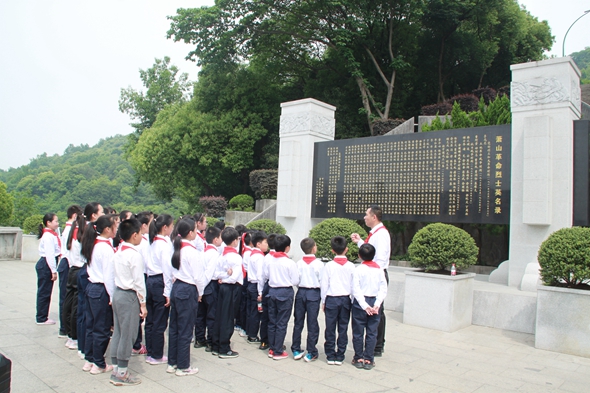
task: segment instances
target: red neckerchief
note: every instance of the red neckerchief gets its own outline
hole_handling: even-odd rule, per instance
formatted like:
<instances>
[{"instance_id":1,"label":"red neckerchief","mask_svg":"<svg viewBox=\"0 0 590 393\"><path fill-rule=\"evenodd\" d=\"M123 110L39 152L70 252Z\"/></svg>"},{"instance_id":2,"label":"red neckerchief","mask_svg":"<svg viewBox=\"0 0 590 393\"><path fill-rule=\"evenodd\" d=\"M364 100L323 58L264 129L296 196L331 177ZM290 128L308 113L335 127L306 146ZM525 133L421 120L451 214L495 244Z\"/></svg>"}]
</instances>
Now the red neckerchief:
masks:
<instances>
[{"instance_id":1,"label":"red neckerchief","mask_svg":"<svg viewBox=\"0 0 590 393\"><path fill-rule=\"evenodd\" d=\"M43 233L49 233L53 235L57 238L58 244L61 250L61 241L58 235L55 231L48 228L44 228L43 231Z\"/></svg>"},{"instance_id":2,"label":"red neckerchief","mask_svg":"<svg viewBox=\"0 0 590 393\"><path fill-rule=\"evenodd\" d=\"M365 243L368 243L372 235L382 229L386 229L385 226L382 226L380 227L373 232L370 232L368 236L365 241Z\"/></svg>"},{"instance_id":3,"label":"red neckerchief","mask_svg":"<svg viewBox=\"0 0 590 393\"><path fill-rule=\"evenodd\" d=\"M197 231L197 235L205 242L205 238L202 234L201 232Z\"/></svg>"},{"instance_id":4,"label":"red neckerchief","mask_svg":"<svg viewBox=\"0 0 590 393\"><path fill-rule=\"evenodd\" d=\"M256 248L253 248L251 252L251 256L258 255L256 254L263 255L264 257L264 253L260 250Z\"/></svg>"},{"instance_id":5,"label":"red neckerchief","mask_svg":"<svg viewBox=\"0 0 590 393\"><path fill-rule=\"evenodd\" d=\"M335 262L342 266L348 262L348 259L344 256L338 256L334 257L334 262Z\"/></svg>"},{"instance_id":6,"label":"red neckerchief","mask_svg":"<svg viewBox=\"0 0 590 393\"><path fill-rule=\"evenodd\" d=\"M74 229L72 237L73 240L77 240L77 237L79 228L78 226Z\"/></svg>"},{"instance_id":7,"label":"red neckerchief","mask_svg":"<svg viewBox=\"0 0 590 393\"><path fill-rule=\"evenodd\" d=\"M247 252L249 251L252 252L252 249L251 248L247 246L243 246L242 255L242 256Z\"/></svg>"},{"instance_id":8,"label":"red neckerchief","mask_svg":"<svg viewBox=\"0 0 590 393\"><path fill-rule=\"evenodd\" d=\"M191 243L189 242L181 242L181 249L187 247L191 247L195 249L197 248Z\"/></svg>"},{"instance_id":9,"label":"red neckerchief","mask_svg":"<svg viewBox=\"0 0 590 393\"><path fill-rule=\"evenodd\" d=\"M271 250L267 253L274 257L275 253L277 253L273 250Z\"/></svg>"},{"instance_id":10,"label":"red neckerchief","mask_svg":"<svg viewBox=\"0 0 590 393\"><path fill-rule=\"evenodd\" d=\"M154 239L154 241L158 240L165 241L167 242L166 238L160 235L157 235Z\"/></svg>"},{"instance_id":11,"label":"red neckerchief","mask_svg":"<svg viewBox=\"0 0 590 393\"><path fill-rule=\"evenodd\" d=\"M65 224L67 228L67 226L72 226L72 223L67 223Z\"/></svg>"},{"instance_id":12,"label":"red neckerchief","mask_svg":"<svg viewBox=\"0 0 590 393\"><path fill-rule=\"evenodd\" d=\"M104 239L105 240L96 238L94 242L94 245L96 245L100 243L106 243L110 246L113 251L115 251L110 240Z\"/></svg>"},{"instance_id":13,"label":"red neckerchief","mask_svg":"<svg viewBox=\"0 0 590 393\"><path fill-rule=\"evenodd\" d=\"M309 265L310 264L317 258L314 256L304 256L303 259L304 262Z\"/></svg>"},{"instance_id":14,"label":"red neckerchief","mask_svg":"<svg viewBox=\"0 0 590 393\"><path fill-rule=\"evenodd\" d=\"M149 238L144 234L142 234L143 241L144 240L149 241Z\"/></svg>"},{"instance_id":15,"label":"red neckerchief","mask_svg":"<svg viewBox=\"0 0 590 393\"><path fill-rule=\"evenodd\" d=\"M218 249L213 245L208 244L205 248L204 252L206 252L210 250L213 250L218 251Z\"/></svg>"},{"instance_id":16,"label":"red neckerchief","mask_svg":"<svg viewBox=\"0 0 590 393\"><path fill-rule=\"evenodd\" d=\"M371 268L380 268L380 266L376 263L373 261L364 261L363 260L362 265L365 265Z\"/></svg>"},{"instance_id":17,"label":"red neckerchief","mask_svg":"<svg viewBox=\"0 0 590 393\"><path fill-rule=\"evenodd\" d=\"M282 257L289 258L287 254L283 252L274 252L273 256L274 258L278 258Z\"/></svg>"},{"instance_id":18,"label":"red neckerchief","mask_svg":"<svg viewBox=\"0 0 590 393\"><path fill-rule=\"evenodd\" d=\"M223 251L223 253L222 255L224 256L230 253L234 253L238 255L240 255L239 254L235 248L228 246L226 246ZM242 268L242 272L244 277L245 277L247 273L243 264L243 262L241 266Z\"/></svg>"},{"instance_id":19,"label":"red neckerchief","mask_svg":"<svg viewBox=\"0 0 590 393\"><path fill-rule=\"evenodd\" d=\"M128 249L131 249L137 252L137 251L134 247L125 245L123 245L121 249L121 251L124 251Z\"/></svg>"}]
</instances>

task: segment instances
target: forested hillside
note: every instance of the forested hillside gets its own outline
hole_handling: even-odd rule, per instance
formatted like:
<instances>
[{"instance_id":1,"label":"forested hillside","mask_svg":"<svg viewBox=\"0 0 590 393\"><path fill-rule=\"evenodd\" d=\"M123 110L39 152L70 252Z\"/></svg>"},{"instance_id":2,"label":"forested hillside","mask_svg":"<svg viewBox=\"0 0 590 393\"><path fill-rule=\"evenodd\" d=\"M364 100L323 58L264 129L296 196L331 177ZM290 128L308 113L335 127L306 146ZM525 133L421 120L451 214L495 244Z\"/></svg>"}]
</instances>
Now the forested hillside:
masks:
<instances>
[{"instance_id":1,"label":"forested hillside","mask_svg":"<svg viewBox=\"0 0 590 393\"><path fill-rule=\"evenodd\" d=\"M25 218L33 214L43 214L47 212L57 212L63 224L66 208L73 203L82 205L96 200L105 206L113 206L117 211L128 209L136 212L146 209L158 212L168 212L177 216L185 207L183 203L174 200L169 204L155 198L150 186L140 183L136 190L134 172L123 156L124 146L127 140L126 136L118 135L100 141L97 145L91 147L87 145L69 146L62 155L48 156L44 154L39 156L26 165L6 171L0 169L0 181L6 183L8 191L13 195L15 208L12 225L20 226Z\"/></svg>"}]
</instances>

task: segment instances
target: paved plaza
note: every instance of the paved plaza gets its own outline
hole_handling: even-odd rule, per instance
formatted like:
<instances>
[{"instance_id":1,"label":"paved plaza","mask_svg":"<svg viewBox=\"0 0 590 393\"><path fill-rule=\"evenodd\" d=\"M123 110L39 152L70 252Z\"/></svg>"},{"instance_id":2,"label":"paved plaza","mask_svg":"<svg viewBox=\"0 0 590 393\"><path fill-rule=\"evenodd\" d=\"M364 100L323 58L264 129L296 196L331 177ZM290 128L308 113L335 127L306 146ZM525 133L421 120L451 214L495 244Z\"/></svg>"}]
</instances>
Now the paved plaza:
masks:
<instances>
[{"instance_id":1,"label":"paved plaza","mask_svg":"<svg viewBox=\"0 0 590 393\"><path fill-rule=\"evenodd\" d=\"M472 326L453 333L446 333L402 324L402 313L387 311L387 336L386 351L382 358L376 358L376 368L370 371L358 370L351 365L352 353L351 334L349 329L349 344L345 363L341 366L327 365L323 353L323 339L321 334L319 346L321 359L312 363L290 359L278 361L267 358L266 354L234 333L232 347L240 353L239 359L222 360L201 349L191 349L192 365L200 369L196 376L179 377L165 373L164 365L154 366L145 363L145 356L132 356L129 368L140 376L142 384L132 387L114 387L106 374L94 376L81 370L83 363L75 352L64 347L65 340L57 338L57 326L36 326L35 317L36 273L32 262L0 261L0 351L13 361L12 378L12 391L37 393L60 392L108 392L116 390L135 392L292 392L481 392L590 392L590 359L534 349L534 335L476 326ZM50 318L57 320L57 289L54 285ZM286 346L290 345L290 330L287 335ZM323 328L323 314L320 318Z\"/></svg>"}]
</instances>

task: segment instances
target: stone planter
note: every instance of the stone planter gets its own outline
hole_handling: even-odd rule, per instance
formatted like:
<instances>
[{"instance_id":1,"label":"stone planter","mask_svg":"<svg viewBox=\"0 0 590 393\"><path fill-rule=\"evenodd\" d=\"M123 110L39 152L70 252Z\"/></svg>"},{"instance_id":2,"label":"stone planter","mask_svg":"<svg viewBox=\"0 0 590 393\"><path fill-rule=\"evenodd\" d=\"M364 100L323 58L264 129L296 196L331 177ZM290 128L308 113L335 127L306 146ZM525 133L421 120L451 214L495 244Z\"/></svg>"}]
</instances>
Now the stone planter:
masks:
<instances>
[{"instance_id":1,"label":"stone planter","mask_svg":"<svg viewBox=\"0 0 590 393\"><path fill-rule=\"evenodd\" d=\"M566 288L546 286L537 286L537 302L535 344L535 348L586 357L590 357L590 291Z\"/></svg>"},{"instance_id":2,"label":"stone planter","mask_svg":"<svg viewBox=\"0 0 590 393\"><path fill-rule=\"evenodd\" d=\"M468 273L451 276L420 272L405 272L405 286L403 323L423 327L444 331L451 332L470 326L472 322L473 288L474 273Z\"/></svg>"}]
</instances>

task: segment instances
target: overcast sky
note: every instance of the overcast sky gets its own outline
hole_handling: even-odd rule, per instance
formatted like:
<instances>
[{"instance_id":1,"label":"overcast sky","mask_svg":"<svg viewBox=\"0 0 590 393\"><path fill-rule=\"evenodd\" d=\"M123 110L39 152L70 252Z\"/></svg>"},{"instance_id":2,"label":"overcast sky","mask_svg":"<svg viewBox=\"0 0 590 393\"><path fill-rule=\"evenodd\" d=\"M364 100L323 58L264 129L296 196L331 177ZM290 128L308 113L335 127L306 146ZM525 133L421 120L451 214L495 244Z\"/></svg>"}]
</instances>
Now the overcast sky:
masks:
<instances>
[{"instance_id":1,"label":"overcast sky","mask_svg":"<svg viewBox=\"0 0 590 393\"><path fill-rule=\"evenodd\" d=\"M190 80L197 80L196 64L183 60L192 47L166 39L169 22L165 16L174 15L177 8L187 8L213 4L214 0L104 0L100 2L73 0L0 0L0 170L24 165L39 154L62 154L69 144L95 144L103 137L131 133L130 118L117 110L120 89L126 87L142 88L138 70L150 68L155 58L170 57L171 62L190 75ZM548 20L556 40L550 55L561 56L563 37L570 24L586 10L590 9L590 0L520 0L532 14L542 20ZM569 32L566 43L566 54L581 50L590 45L590 16L584 16Z\"/></svg>"}]
</instances>

